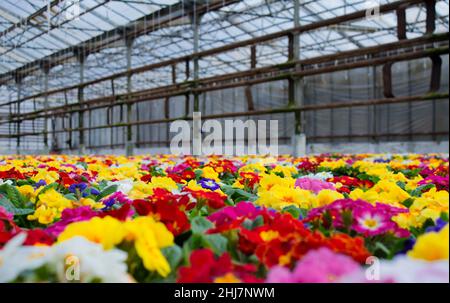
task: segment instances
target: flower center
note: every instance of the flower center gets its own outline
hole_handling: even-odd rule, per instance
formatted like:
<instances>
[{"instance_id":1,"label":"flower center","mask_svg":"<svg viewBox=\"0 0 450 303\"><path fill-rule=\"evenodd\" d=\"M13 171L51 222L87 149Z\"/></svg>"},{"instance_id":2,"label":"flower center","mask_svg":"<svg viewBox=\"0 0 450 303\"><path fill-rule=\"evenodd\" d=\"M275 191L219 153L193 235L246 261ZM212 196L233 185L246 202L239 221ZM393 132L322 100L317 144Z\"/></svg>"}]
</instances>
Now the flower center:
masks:
<instances>
[{"instance_id":1,"label":"flower center","mask_svg":"<svg viewBox=\"0 0 450 303\"><path fill-rule=\"evenodd\" d=\"M368 219L367 218L364 222L364 225L369 228L372 229L377 227L378 225L378 221L372 218Z\"/></svg>"}]
</instances>

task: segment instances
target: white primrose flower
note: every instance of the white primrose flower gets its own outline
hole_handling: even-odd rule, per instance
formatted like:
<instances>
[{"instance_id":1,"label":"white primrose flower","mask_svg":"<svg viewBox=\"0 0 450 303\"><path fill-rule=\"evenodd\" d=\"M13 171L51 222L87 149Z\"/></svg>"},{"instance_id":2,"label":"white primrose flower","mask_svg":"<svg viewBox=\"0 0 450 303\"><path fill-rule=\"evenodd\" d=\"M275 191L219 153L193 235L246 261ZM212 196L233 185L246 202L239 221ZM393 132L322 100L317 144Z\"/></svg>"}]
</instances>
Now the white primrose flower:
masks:
<instances>
[{"instance_id":1,"label":"white primrose flower","mask_svg":"<svg viewBox=\"0 0 450 303\"><path fill-rule=\"evenodd\" d=\"M113 249L105 251L101 245L96 243L91 242L82 237L76 237L52 246L21 246L26 238L26 234L22 233L10 240L0 252L0 283L10 282L16 279L26 272L31 272L45 265L51 273L55 273L59 282L88 282L96 280L108 283L119 283L134 282L127 272L126 260L127 258L127 253L117 249Z\"/></svg>"},{"instance_id":2,"label":"white primrose flower","mask_svg":"<svg viewBox=\"0 0 450 303\"><path fill-rule=\"evenodd\" d=\"M320 180L325 181L330 178L333 178L333 174L329 172L322 172L315 174L311 173L307 175L299 177L299 179L304 178L316 179Z\"/></svg>"},{"instance_id":3,"label":"white primrose flower","mask_svg":"<svg viewBox=\"0 0 450 303\"><path fill-rule=\"evenodd\" d=\"M117 185L118 186L118 190L116 191L121 191L122 193L127 194L132 190L133 186L133 180L129 179L124 179L126 180L114 181L108 181L107 184L109 186L113 185Z\"/></svg>"},{"instance_id":4,"label":"white primrose flower","mask_svg":"<svg viewBox=\"0 0 450 303\"><path fill-rule=\"evenodd\" d=\"M10 240L0 251L0 283L4 283L13 281L25 271L34 270L44 265L49 260L48 251L49 251L48 247L42 246L22 246L22 245L26 239L26 233L21 233Z\"/></svg>"},{"instance_id":5,"label":"white primrose flower","mask_svg":"<svg viewBox=\"0 0 450 303\"><path fill-rule=\"evenodd\" d=\"M11 180L7 180L5 181L2 179L0 179L0 186L4 184L13 185L13 182Z\"/></svg>"},{"instance_id":6,"label":"white primrose flower","mask_svg":"<svg viewBox=\"0 0 450 303\"><path fill-rule=\"evenodd\" d=\"M411 258L406 255L400 255L391 260L382 260L377 264L373 264L367 269L362 270L342 278L339 282L350 283L385 282L402 283L449 283L449 260L428 261ZM368 274L369 270L373 270L372 272ZM377 272L376 276L372 275Z\"/></svg>"},{"instance_id":7,"label":"white primrose flower","mask_svg":"<svg viewBox=\"0 0 450 303\"><path fill-rule=\"evenodd\" d=\"M74 276L75 280L78 277L80 282L88 282L99 278L102 282L109 283L121 283L132 282L128 274L126 262L127 258L127 253L117 249L104 250L102 246L96 243L91 242L82 237L75 237L61 243L57 244L52 247L52 258L50 263L55 269L60 281L67 281L67 265L79 267L74 271L79 270L79 277ZM75 257L72 261L67 257Z\"/></svg>"}]
</instances>

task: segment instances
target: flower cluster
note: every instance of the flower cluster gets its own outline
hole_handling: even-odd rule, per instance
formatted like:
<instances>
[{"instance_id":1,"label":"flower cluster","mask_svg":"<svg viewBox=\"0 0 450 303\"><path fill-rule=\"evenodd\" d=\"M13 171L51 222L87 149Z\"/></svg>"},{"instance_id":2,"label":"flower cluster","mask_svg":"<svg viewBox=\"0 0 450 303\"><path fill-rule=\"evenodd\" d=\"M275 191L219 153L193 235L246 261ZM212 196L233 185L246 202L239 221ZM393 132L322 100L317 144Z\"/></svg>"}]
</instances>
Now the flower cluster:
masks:
<instances>
[{"instance_id":1,"label":"flower cluster","mask_svg":"<svg viewBox=\"0 0 450 303\"><path fill-rule=\"evenodd\" d=\"M337 200L327 206L316 208L309 212L308 216L305 221L312 222L316 225L321 225L338 229L351 230L367 237L371 237L388 233L394 234L398 237L409 237L409 231L402 229L392 219L397 215L403 213L407 213L409 209L403 208L397 208L387 204L377 203L373 205L365 201L361 200L341 199L343 200Z\"/></svg>"},{"instance_id":2,"label":"flower cluster","mask_svg":"<svg viewBox=\"0 0 450 303\"><path fill-rule=\"evenodd\" d=\"M408 282L448 282L449 262L449 167L448 156L436 154L420 155L363 154L357 155L325 154L299 158L288 156L201 157L168 155L140 156L0 156L0 282L169 282L192 283L251 283ZM372 275L370 263L379 266L380 276Z\"/></svg>"}]
</instances>

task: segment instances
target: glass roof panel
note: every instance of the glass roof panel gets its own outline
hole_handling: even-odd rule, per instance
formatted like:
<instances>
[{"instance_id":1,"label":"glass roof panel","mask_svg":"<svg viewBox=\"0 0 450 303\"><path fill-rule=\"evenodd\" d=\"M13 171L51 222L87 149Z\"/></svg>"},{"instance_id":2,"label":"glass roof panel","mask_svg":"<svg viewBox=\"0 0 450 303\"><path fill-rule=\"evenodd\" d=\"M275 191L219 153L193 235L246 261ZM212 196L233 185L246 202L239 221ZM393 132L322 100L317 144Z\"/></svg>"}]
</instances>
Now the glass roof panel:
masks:
<instances>
[{"instance_id":1,"label":"glass roof panel","mask_svg":"<svg viewBox=\"0 0 450 303\"><path fill-rule=\"evenodd\" d=\"M126 25L145 16L179 2L179 0L131 0L117 1L95 0L80 0L78 6L68 5L69 1L50 1L56 4L47 10L48 0L1 0L0 8L0 75L59 51L94 38L110 30ZM201 22L200 49L205 50L279 31L293 27L293 1L281 0L243 0L204 14ZM396 13L390 13L379 18L353 21L303 34L300 39L301 49L301 58L306 58L397 41L396 32ZM193 51L193 38L192 27L188 18L181 18L136 38L132 53L132 66L137 67L188 54ZM300 21L302 25L366 9L368 0L301 0ZM110 74L124 68L125 60L125 49L121 43L110 45L89 56L89 67L86 71L86 79L93 79ZM219 71L235 71L239 62L248 67L248 50L236 51L209 58L212 74ZM277 62L286 56L286 38L263 43L264 55L258 60L262 63ZM407 10L408 37L420 36L424 32L426 15L424 8L411 8ZM438 17L436 30L442 32L448 31L449 13L449 0L438 0L436 7ZM69 85L73 83L74 74L61 68L62 75L58 74L58 83ZM14 25L32 15L37 15L19 26ZM398 0L379 0L380 4L396 2ZM184 0L182 6L187 7L193 0ZM144 26L150 28L154 20L148 20ZM204 0L209 3L213 0Z\"/></svg>"},{"instance_id":2,"label":"glass roof panel","mask_svg":"<svg viewBox=\"0 0 450 303\"><path fill-rule=\"evenodd\" d=\"M13 70L30 62L71 46L75 46L107 31L127 24L166 6L178 2L174 0L162 1L118 1L96 0L53 1L43 0L1 0L0 5L0 68L2 73Z\"/></svg>"}]
</instances>

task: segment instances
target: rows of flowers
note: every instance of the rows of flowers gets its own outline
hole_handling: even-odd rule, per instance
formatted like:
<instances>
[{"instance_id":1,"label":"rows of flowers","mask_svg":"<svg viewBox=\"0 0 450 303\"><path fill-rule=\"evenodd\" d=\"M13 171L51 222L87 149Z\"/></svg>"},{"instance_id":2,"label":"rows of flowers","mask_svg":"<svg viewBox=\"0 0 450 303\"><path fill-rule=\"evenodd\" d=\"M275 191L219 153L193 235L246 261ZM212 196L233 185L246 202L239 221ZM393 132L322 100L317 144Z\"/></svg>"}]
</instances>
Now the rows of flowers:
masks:
<instances>
[{"instance_id":1,"label":"rows of flowers","mask_svg":"<svg viewBox=\"0 0 450 303\"><path fill-rule=\"evenodd\" d=\"M268 282L448 282L449 278L449 170L448 155L355 155L327 154L300 158L285 156L276 157L184 157L169 155L124 157L120 156L0 156L0 282L243 282L257 283Z\"/></svg>"}]
</instances>

